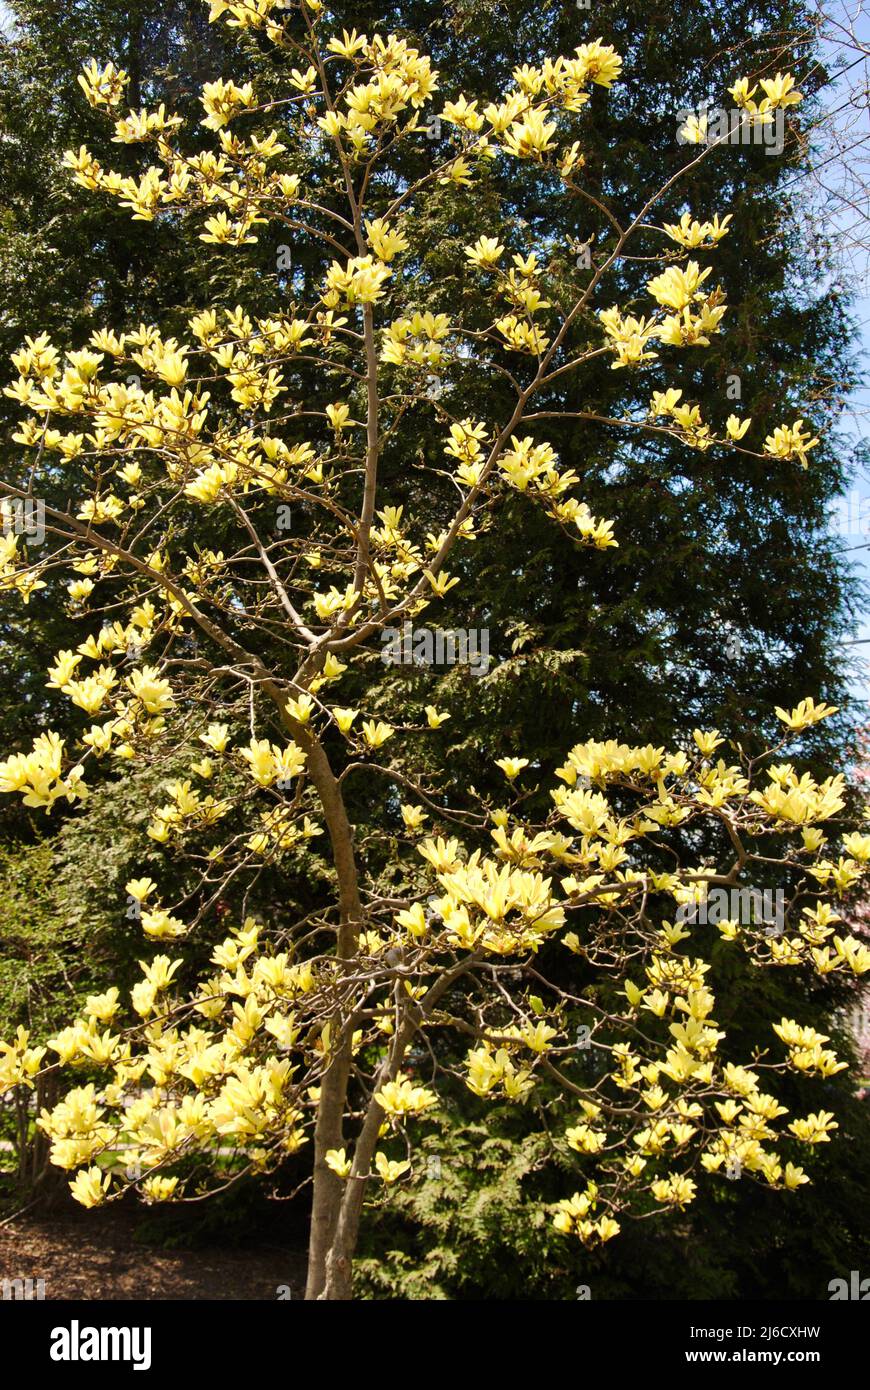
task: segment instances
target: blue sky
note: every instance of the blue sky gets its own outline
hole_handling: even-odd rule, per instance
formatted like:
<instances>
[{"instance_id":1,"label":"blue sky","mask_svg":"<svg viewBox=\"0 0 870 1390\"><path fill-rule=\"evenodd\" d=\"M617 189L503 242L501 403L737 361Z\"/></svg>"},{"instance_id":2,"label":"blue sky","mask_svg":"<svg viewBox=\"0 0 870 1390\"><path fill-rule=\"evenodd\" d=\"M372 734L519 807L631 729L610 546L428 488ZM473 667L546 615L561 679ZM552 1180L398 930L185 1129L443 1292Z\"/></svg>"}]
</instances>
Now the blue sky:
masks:
<instances>
[{"instance_id":1,"label":"blue sky","mask_svg":"<svg viewBox=\"0 0 870 1390\"><path fill-rule=\"evenodd\" d=\"M854 310L859 335L855 347L864 384L853 395L844 420L850 457L861 442L870 440L870 195L867 184L870 177L870 113L866 96L868 57L862 58L860 49L842 44L827 44L824 56L843 60L849 67L840 80L827 89L825 103L828 113L840 112L852 92L864 90L860 110L852 103L853 116L835 116L844 126L840 157L831 159L829 150L818 154L829 196L829 228L834 239L844 242L843 277L856 295ZM852 468L844 512L838 523L846 522L846 531L841 536L842 547L858 575L870 584L870 469ZM855 695L866 702L868 698L868 670L870 666L870 613L866 606L856 625L851 651L858 665L853 684ZM870 19L859 3L850 4L835 0L825 7L835 23L849 24L849 13L857 14L851 32L870 56Z\"/></svg>"}]
</instances>

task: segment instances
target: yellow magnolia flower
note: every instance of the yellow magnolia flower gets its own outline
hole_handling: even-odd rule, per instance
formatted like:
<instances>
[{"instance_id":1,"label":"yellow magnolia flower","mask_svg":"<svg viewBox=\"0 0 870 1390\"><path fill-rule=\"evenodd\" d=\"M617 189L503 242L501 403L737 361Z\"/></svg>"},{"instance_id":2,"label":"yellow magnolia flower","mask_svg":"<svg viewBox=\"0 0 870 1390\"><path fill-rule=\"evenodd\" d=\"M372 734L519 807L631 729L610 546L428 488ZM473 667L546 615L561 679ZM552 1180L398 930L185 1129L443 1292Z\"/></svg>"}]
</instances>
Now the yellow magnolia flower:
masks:
<instances>
[{"instance_id":1,"label":"yellow magnolia flower","mask_svg":"<svg viewBox=\"0 0 870 1390\"><path fill-rule=\"evenodd\" d=\"M83 602L90 594L94 588L94 584L92 580L86 578L81 580L71 581L67 587L70 597L74 602Z\"/></svg>"},{"instance_id":2,"label":"yellow magnolia flower","mask_svg":"<svg viewBox=\"0 0 870 1390\"><path fill-rule=\"evenodd\" d=\"M149 877L144 877L140 879L133 879L127 882L125 886L125 891L139 903L144 902L155 890L157 885Z\"/></svg>"},{"instance_id":3,"label":"yellow magnolia flower","mask_svg":"<svg viewBox=\"0 0 870 1390\"><path fill-rule=\"evenodd\" d=\"M308 723L315 706L313 698L308 694L302 694L297 698L289 700L286 705L286 709L289 715L300 723L304 724Z\"/></svg>"},{"instance_id":4,"label":"yellow magnolia flower","mask_svg":"<svg viewBox=\"0 0 870 1390\"><path fill-rule=\"evenodd\" d=\"M364 34L358 34L355 28L349 33L344 28L341 39L334 37L329 40L327 46L330 51L344 58L352 58L355 54L364 52L368 46L368 37Z\"/></svg>"},{"instance_id":5,"label":"yellow magnolia flower","mask_svg":"<svg viewBox=\"0 0 870 1390\"><path fill-rule=\"evenodd\" d=\"M341 402L326 405L326 415L333 427L337 432L347 427L350 422L350 408L346 403Z\"/></svg>"},{"instance_id":6,"label":"yellow magnolia flower","mask_svg":"<svg viewBox=\"0 0 870 1390\"><path fill-rule=\"evenodd\" d=\"M145 707L150 714L159 714L173 708L175 704L170 685L167 680L159 678L156 667L145 667L138 671L134 671L125 683L131 692Z\"/></svg>"},{"instance_id":7,"label":"yellow magnolia flower","mask_svg":"<svg viewBox=\"0 0 870 1390\"><path fill-rule=\"evenodd\" d=\"M78 77L78 82L91 106L96 108L101 107L114 107L122 100L129 77L123 69L116 69L111 62L101 69L93 59L89 64L84 66L82 73Z\"/></svg>"},{"instance_id":8,"label":"yellow magnolia flower","mask_svg":"<svg viewBox=\"0 0 870 1390\"><path fill-rule=\"evenodd\" d=\"M517 778L523 769L529 765L529 759L524 758L507 757L495 760L495 765L500 768L508 779L508 780L513 781Z\"/></svg>"},{"instance_id":9,"label":"yellow magnolia flower","mask_svg":"<svg viewBox=\"0 0 870 1390\"><path fill-rule=\"evenodd\" d=\"M347 1156L344 1148L328 1150L325 1155L325 1161L328 1167L340 1178L347 1179L352 1171L352 1162Z\"/></svg>"},{"instance_id":10,"label":"yellow magnolia flower","mask_svg":"<svg viewBox=\"0 0 870 1390\"><path fill-rule=\"evenodd\" d=\"M706 732L695 729L693 733L692 737L701 753L706 757L710 757L717 747L719 747L724 741L719 735L719 730L714 730Z\"/></svg>"},{"instance_id":11,"label":"yellow magnolia flower","mask_svg":"<svg viewBox=\"0 0 870 1390\"><path fill-rule=\"evenodd\" d=\"M113 986L102 994L88 996L85 1005L85 1014L99 1022L109 1022L119 1010L119 989Z\"/></svg>"},{"instance_id":12,"label":"yellow magnolia flower","mask_svg":"<svg viewBox=\"0 0 870 1390\"><path fill-rule=\"evenodd\" d=\"M504 247L498 241L496 237L481 236L475 244L465 247L465 255L471 263L482 269L491 269L495 267L504 252Z\"/></svg>"},{"instance_id":13,"label":"yellow magnolia flower","mask_svg":"<svg viewBox=\"0 0 870 1390\"><path fill-rule=\"evenodd\" d=\"M432 705L427 705L425 710L429 727L433 729L439 728L441 724L450 719L450 714L442 711L438 711L436 707Z\"/></svg>"},{"instance_id":14,"label":"yellow magnolia flower","mask_svg":"<svg viewBox=\"0 0 870 1390\"><path fill-rule=\"evenodd\" d=\"M717 213L711 221L700 223L688 213L682 214L679 224L664 224L663 230L670 238L688 249L693 249L715 245L727 234L733 214L728 214L720 221Z\"/></svg>"},{"instance_id":15,"label":"yellow magnolia flower","mask_svg":"<svg viewBox=\"0 0 870 1390\"><path fill-rule=\"evenodd\" d=\"M375 1154L375 1168L378 1174L385 1184L391 1184L395 1182L410 1170L410 1162L389 1160L381 1150Z\"/></svg>"},{"instance_id":16,"label":"yellow magnolia flower","mask_svg":"<svg viewBox=\"0 0 870 1390\"><path fill-rule=\"evenodd\" d=\"M187 929L184 923L179 919L172 916L166 909L157 907L151 910L143 911L140 919L143 932L154 940L164 940L176 938L184 935Z\"/></svg>"},{"instance_id":17,"label":"yellow magnolia flower","mask_svg":"<svg viewBox=\"0 0 870 1390\"><path fill-rule=\"evenodd\" d=\"M351 259L344 268L336 261L332 262L326 277L327 290L334 292L349 305L377 303L383 296L385 283L392 273L388 266L370 255Z\"/></svg>"},{"instance_id":18,"label":"yellow magnolia flower","mask_svg":"<svg viewBox=\"0 0 870 1390\"><path fill-rule=\"evenodd\" d=\"M82 659L81 655L74 653L68 649L58 652L54 665L48 669L49 679L46 683L51 688L63 689L69 682Z\"/></svg>"},{"instance_id":19,"label":"yellow magnolia flower","mask_svg":"<svg viewBox=\"0 0 870 1390\"><path fill-rule=\"evenodd\" d=\"M838 712L838 707L832 707L823 702L817 705L811 696L800 702L790 713L781 707L775 707L776 716L793 732L798 732Z\"/></svg>"},{"instance_id":20,"label":"yellow magnolia flower","mask_svg":"<svg viewBox=\"0 0 870 1390\"><path fill-rule=\"evenodd\" d=\"M810 431L803 429L803 419L797 419L792 426L784 425L779 426L765 439L764 450L767 454L786 460L797 458L804 469L808 467L807 453L820 442L818 437L812 437Z\"/></svg>"},{"instance_id":21,"label":"yellow magnolia flower","mask_svg":"<svg viewBox=\"0 0 870 1390\"><path fill-rule=\"evenodd\" d=\"M154 1175L141 1182L141 1190L147 1202L162 1202L171 1200L175 1193L178 1183L178 1178L159 1175Z\"/></svg>"},{"instance_id":22,"label":"yellow magnolia flower","mask_svg":"<svg viewBox=\"0 0 870 1390\"><path fill-rule=\"evenodd\" d=\"M543 112L532 110L523 119L513 123L503 137L504 149L517 158L530 158L540 162L544 154L556 148L553 138L556 131L556 124L546 120Z\"/></svg>"},{"instance_id":23,"label":"yellow magnolia flower","mask_svg":"<svg viewBox=\"0 0 870 1390\"><path fill-rule=\"evenodd\" d=\"M801 1168L789 1162L786 1165L783 1177L783 1181L786 1188L790 1190L795 1190L800 1186L811 1181Z\"/></svg>"},{"instance_id":24,"label":"yellow magnolia flower","mask_svg":"<svg viewBox=\"0 0 870 1390\"><path fill-rule=\"evenodd\" d=\"M69 1185L72 1194L75 1200L85 1207L90 1208L102 1204L106 1198L111 1185L111 1177L108 1173L104 1175L98 1167L94 1166L88 1169L80 1171Z\"/></svg>"},{"instance_id":25,"label":"yellow magnolia flower","mask_svg":"<svg viewBox=\"0 0 870 1390\"><path fill-rule=\"evenodd\" d=\"M398 1115L409 1114L419 1114L435 1105L437 1101L435 1094L423 1087L414 1085L408 1078L401 1078L387 1083L375 1094L374 1098L388 1114Z\"/></svg>"},{"instance_id":26,"label":"yellow magnolia flower","mask_svg":"<svg viewBox=\"0 0 870 1390\"><path fill-rule=\"evenodd\" d=\"M699 117L693 113L688 116L686 122L679 128L678 135L684 144L703 144L707 142L708 120L705 113Z\"/></svg>"},{"instance_id":27,"label":"yellow magnolia flower","mask_svg":"<svg viewBox=\"0 0 870 1390\"><path fill-rule=\"evenodd\" d=\"M728 418L726 422L726 431L729 438L736 441L742 438L748 430L751 424L751 417L747 417L744 421L740 421L736 415L732 414Z\"/></svg>"},{"instance_id":28,"label":"yellow magnolia flower","mask_svg":"<svg viewBox=\"0 0 870 1390\"><path fill-rule=\"evenodd\" d=\"M693 1200L697 1189L696 1185L692 1179L682 1175L672 1174L667 1178L658 1180L653 1183L651 1189L653 1196L658 1202L682 1208Z\"/></svg>"},{"instance_id":29,"label":"yellow magnolia flower","mask_svg":"<svg viewBox=\"0 0 870 1390\"><path fill-rule=\"evenodd\" d=\"M363 737L370 748L376 749L382 746L394 733L393 727L383 721L365 720L362 726Z\"/></svg>"},{"instance_id":30,"label":"yellow magnolia flower","mask_svg":"<svg viewBox=\"0 0 870 1390\"><path fill-rule=\"evenodd\" d=\"M799 103L803 98L803 94L795 89L793 76L789 73L784 74L778 72L773 79L761 79L760 84L766 95L771 107L778 108L785 107Z\"/></svg>"},{"instance_id":31,"label":"yellow magnolia flower","mask_svg":"<svg viewBox=\"0 0 870 1390\"><path fill-rule=\"evenodd\" d=\"M425 935L428 927L425 913L420 903L416 903L410 909L406 909L397 914L396 921L398 925L408 931L412 937L419 938Z\"/></svg>"},{"instance_id":32,"label":"yellow magnolia flower","mask_svg":"<svg viewBox=\"0 0 870 1390\"><path fill-rule=\"evenodd\" d=\"M699 288L711 273L710 266L702 271L696 262L690 261L684 269L672 266L647 283L647 289L660 305L680 312L686 308L696 299L702 297Z\"/></svg>"},{"instance_id":33,"label":"yellow magnolia flower","mask_svg":"<svg viewBox=\"0 0 870 1390\"><path fill-rule=\"evenodd\" d=\"M830 1142L830 1132L839 1127L831 1112L820 1111L809 1115L804 1119L793 1120L787 1128L800 1140L807 1143Z\"/></svg>"},{"instance_id":34,"label":"yellow magnolia flower","mask_svg":"<svg viewBox=\"0 0 870 1390\"><path fill-rule=\"evenodd\" d=\"M478 101L470 101L462 94L457 101L447 101L440 115L442 120L473 132L481 130L484 124L484 117L477 111Z\"/></svg>"},{"instance_id":35,"label":"yellow magnolia flower","mask_svg":"<svg viewBox=\"0 0 870 1390\"><path fill-rule=\"evenodd\" d=\"M599 1152L604 1146L607 1137L605 1132L592 1129L589 1125L583 1124L578 1126L570 1128L566 1131L566 1139L570 1147L578 1152L591 1154Z\"/></svg>"},{"instance_id":36,"label":"yellow magnolia flower","mask_svg":"<svg viewBox=\"0 0 870 1390\"><path fill-rule=\"evenodd\" d=\"M200 740L217 753L225 752L228 742L228 725L219 723L211 723L206 733L198 735Z\"/></svg>"},{"instance_id":37,"label":"yellow magnolia flower","mask_svg":"<svg viewBox=\"0 0 870 1390\"><path fill-rule=\"evenodd\" d=\"M365 223L367 239L375 254L381 262L389 262L393 260L396 254L409 248L409 243L403 232L390 226L384 219L379 218Z\"/></svg>"}]
</instances>

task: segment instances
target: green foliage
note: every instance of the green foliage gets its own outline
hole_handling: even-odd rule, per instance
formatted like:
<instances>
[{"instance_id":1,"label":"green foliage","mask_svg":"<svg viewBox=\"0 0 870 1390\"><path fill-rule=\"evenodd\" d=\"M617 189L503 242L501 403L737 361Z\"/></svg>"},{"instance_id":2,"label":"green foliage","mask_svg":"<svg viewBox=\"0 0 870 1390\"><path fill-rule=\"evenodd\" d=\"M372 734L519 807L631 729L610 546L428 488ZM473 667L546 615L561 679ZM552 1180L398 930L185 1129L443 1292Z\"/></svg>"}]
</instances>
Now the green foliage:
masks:
<instances>
[{"instance_id":1,"label":"green foliage","mask_svg":"<svg viewBox=\"0 0 870 1390\"><path fill-rule=\"evenodd\" d=\"M45 841L32 845L11 843L0 846L0 1033L7 1036L20 1024L40 1036L67 1021L70 1012L98 983L98 963L86 933L86 921L65 913L63 895L59 893L51 842Z\"/></svg>"},{"instance_id":2,"label":"green foliage","mask_svg":"<svg viewBox=\"0 0 870 1390\"><path fill-rule=\"evenodd\" d=\"M553 1230L551 1204L578 1185L575 1156L558 1151L533 1108L513 1112L489 1107L472 1120L457 1111L443 1117L440 1132L425 1138L412 1175L384 1207L371 1212L355 1274L355 1293L366 1299L570 1300L588 1296L597 1299L825 1299L829 1281L870 1261L870 1228L863 1196L870 1173L870 1106L854 1101L844 1087L832 1096L830 1087L820 1103L835 1108L842 1128L835 1142L812 1156L812 1183L798 1195L772 1191L745 1177L733 1183L700 1175L698 1197L688 1212L624 1223L619 1239L593 1252ZM440 1161L432 1176L431 1157Z\"/></svg>"},{"instance_id":3,"label":"green foliage","mask_svg":"<svg viewBox=\"0 0 870 1390\"><path fill-rule=\"evenodd\" d=\"M64 1024L90 993L102 987L100 962L86 924L71 919L65 911L63 894L58 891L51 842L7 843L0 846L0 1036L11 1037L22 1026L40 1041ZM7 1169L7 1155L2 1153L0 1165L5 1170L0 1188L0 1205L7 1194L11 1200L28 1194L35 1180L46 1178L44 1145L40 1144L34 1126L37 1108L46 1102L52 1088L41 1082L39 1092L0 1107L0 1139L12 1146L11 1159L15 1165L14 1176ZM56 1181L48 1181L46 1192L56 1189Z\"/></svg>"},{"instance_id":4,"label":"green foliage","mask_svg":"<svg viewBox=\"0 0 870 1390\"><path fill-rule=\"evenodd\" d=\"M429 1136L418 1149L414 1178L390 1197L389 1206L370 1218L368 1236L354 1270L362 1297L426 1299L565 1297L570 1274L565 1257L565 1242L557 1236L543 1204L535 1199L528 1179L543 1162L549 1145L545 1134L527 1133L500 1110L490 1106L484 1120L468 1121L457 1116L436 1136Z\"/></svg>"}]
</instances>

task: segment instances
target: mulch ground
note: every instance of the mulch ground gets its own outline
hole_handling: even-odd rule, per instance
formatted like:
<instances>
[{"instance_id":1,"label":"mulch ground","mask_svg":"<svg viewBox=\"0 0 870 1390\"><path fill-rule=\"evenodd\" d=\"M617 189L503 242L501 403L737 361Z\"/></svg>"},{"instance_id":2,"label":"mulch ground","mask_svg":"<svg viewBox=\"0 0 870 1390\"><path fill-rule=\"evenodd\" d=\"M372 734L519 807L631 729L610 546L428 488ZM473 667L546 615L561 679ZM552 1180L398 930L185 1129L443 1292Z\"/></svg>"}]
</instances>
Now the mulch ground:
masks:
<instances>
[{"instance_id":1,"label":"mulch ground","mask_svg":"<svg viewBox=\"0 0 870 1390\"><path fill-rule=\"evenodd\" d=\"M33 1219L25 1215L0 1228L0 1279L44 1279L46 1300L84 1299L105 1300L277 1300L279 1286L289 1286L293 1300L301 1297L304 1289L305 1255L298 1247L258 1244L250 1248L207 1246L192 1248L155 1249L137 1241L135 1220L108 1210Z\"/></svg>"}]
</instances>

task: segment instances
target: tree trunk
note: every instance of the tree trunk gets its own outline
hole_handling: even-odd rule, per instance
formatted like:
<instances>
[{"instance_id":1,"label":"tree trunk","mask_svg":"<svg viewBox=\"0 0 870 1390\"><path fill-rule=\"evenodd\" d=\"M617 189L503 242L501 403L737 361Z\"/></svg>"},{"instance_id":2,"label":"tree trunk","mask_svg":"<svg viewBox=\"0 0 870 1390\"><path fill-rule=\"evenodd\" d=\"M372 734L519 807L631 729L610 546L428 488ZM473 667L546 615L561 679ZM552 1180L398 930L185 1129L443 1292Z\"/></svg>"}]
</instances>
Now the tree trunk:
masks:
<instances>
[{"instance_id":1,"label":"tree trunk","mask_svg":"<svg viewBox=\"0 0 870 1390\"><path fill-rule=\"evenodd\" d=\"M315 1129L314 1152L313 1200L309 1244L306 1300L316 1300L323 1296L327 1280L327 1261L334 1240L343 1198L343 1181L326 1165L325 1156L330 1149L342 1147L342 1125L350 1058L350 1044L336 1057L321 1082L321 1093Z\"/></svg>"}]
</instances>

